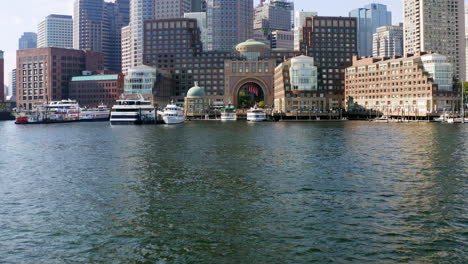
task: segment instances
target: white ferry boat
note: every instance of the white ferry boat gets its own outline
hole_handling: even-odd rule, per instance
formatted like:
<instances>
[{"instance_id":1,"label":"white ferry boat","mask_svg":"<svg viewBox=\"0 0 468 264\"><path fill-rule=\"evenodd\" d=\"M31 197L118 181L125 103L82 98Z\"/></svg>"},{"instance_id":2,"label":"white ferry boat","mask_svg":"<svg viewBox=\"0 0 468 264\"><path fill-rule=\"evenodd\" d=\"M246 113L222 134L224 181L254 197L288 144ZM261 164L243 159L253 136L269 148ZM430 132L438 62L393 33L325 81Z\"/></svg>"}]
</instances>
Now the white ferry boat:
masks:
<instances>
[{"instance_id":1,"label":"white ferry boat","mask_svg":"<svg viewBox=\"0 0 468 264\"><path fill-rule=\"evenodd\" d=\"M235 108L231 105L226 106L228 107L222 108L221 109L221 121L236 121L237 119L237 113L236 108Z\"/></svg>"},{"instance_id":2,"label":"white ferry boat","mask_svg":"<svg viewBox=\"0 0 468 264\"><path fill-rule=\"evenodd\" d=\"M445 113L440 116L433 119L434 122L446 122L450 117L451 116L447 113Z\"/></svg>"},{"instance_id":3,"label":"white ferry boat","mask_svg":"<svg viewBox=\"0 0 468 264\"><path fill-rule=\"evenodd\" d=\"M117 100L116 104L112 108L110 116L110 121L112 125L123 124L131 124L156 123L156 111L150 100L145 100L140 94L137 98L129 98Z\"/></svg>"},{"instance_id":4,"label":"white ferry boat","mask_svg":"<svg viewBox=\"0 0 468 264\"><path fill-rule=\"evenodd\" d=\"M247 112L247 121L250 122L261 122L266 120L266 113L260 108L256 105L254 107L250 108Z\"/></svg>"},{"instance_id":5,"label":"white ferry boat","mask_svg":"<svg viewBox=\"0 0 468 264\"><path fill-rule=\"evenodd\" d=\"M68 100L54 101L50 102L46 107L47 117L48 121L52 123L57 122L68 122L79 121L80 119L81 108L76 100L66 99Z\"/></svg>"},{"instance_id":6,"label":"white ferry boat","mask_svg":"<svg viewBox=\"0 0 468 264\"><path fill-rule=\"evenodd\" d=\"M95 108L82 108L81 111L80 117L80 121L88 122L99 121L108 121L110 118L110 109L106 106L102 104Z\"/></svg>"},{"instance_id":7,"label":"white ferry boat","mask_svg":"<svg viewBox=\"0 0 468 264\"><path fill-rule=\"evenodd\" d=\"M171 102L171 104L168 104L164 109L162 113L163 121L167 124L179 124L185 122L185 117L183 108L180 107Z\"/></svg>"}]
</instances>

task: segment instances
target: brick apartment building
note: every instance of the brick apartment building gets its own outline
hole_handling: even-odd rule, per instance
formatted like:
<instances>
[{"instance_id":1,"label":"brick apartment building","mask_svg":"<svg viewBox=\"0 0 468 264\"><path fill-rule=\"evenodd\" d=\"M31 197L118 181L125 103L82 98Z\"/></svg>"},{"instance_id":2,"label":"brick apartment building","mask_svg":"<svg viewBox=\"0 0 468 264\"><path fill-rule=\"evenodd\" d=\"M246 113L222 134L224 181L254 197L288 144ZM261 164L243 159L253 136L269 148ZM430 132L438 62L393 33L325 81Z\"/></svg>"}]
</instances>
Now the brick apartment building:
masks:
<instances>
[{"instance_id":1,"label":"brick apartment building","mask_svg":"<svg viewBox=\"0 0 468 264\"><path fill-rule=\"evenodd\" d=\"M112 108L123 92L124 82L124 75L120 73L120 74L93 75L91 76L76 76L72 78L69 84L69 98L76 100L83 107L96 107L102 104Z\"/></svg>"},{"instance_id":2,"label":"brick apartment building","mask_svg":"<svg viewBox=\"0 0 468 264\"><path fill-rule=\"evenodd\" d=\"M371 110L390 116L428 116L434 114L439 114L444 111L455 111L459 108L461 95L453 86L453 67L446 56L438 54L429 54L419 53L414 55L406 55L405 57L388 59L365 58L359 59L355 57L352 66L347 69L346 76L346 107L348 111Z\"/></svg>"},{"instance_id":3,"label":"brick apartment building","mask_svg":"<svg viewBox=\"0 0 468 264\"><path fill-rule=\"evenodd\" d=\"M306 18L302 32L303 35L300 44L300 49L303 55L313 57L318 68L320 78L318 81L318 89L329 95L332 100L331 106L336 107L344 107L345 69L352 65L352 60L353 56L357 55L357 25L356 18L344 17L327 17L315 16Z\"/></svg>"},{"instance_id":4,"label":"brick apartment building","mask_svg":"<svg viewBox=\"0 0 468 264\"><path fill-rule=\"evenodd\" d=\"M58 48L36 48L36 49L17 50L17 107L23 109L32 109L34 105L62 99L68 99L69 95L69 83L72 77L81 75L83 71L96 71L103 70L103 58L101 53L89 51L78 50Z\"/></svg>"}]
</instances>

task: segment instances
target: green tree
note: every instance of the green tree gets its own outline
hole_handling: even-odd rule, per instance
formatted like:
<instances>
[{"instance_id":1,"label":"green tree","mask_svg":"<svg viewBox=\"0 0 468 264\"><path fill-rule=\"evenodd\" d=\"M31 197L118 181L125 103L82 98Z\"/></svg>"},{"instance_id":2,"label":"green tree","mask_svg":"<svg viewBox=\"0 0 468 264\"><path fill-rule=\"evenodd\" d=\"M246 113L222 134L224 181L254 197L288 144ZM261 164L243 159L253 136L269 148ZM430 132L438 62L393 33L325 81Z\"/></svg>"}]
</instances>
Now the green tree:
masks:
<instances>
[{"instance_id":1,"label":"green tree","mask_svg":"<svg viewBox=\"0 0 468 264\"><path fill-rule=\"evenodd\" d=\"M263 101L259 101L261 102L258 102L257 106L260 108L264 108L265 106L265 102Z\"/></svg>"}]
</instances>

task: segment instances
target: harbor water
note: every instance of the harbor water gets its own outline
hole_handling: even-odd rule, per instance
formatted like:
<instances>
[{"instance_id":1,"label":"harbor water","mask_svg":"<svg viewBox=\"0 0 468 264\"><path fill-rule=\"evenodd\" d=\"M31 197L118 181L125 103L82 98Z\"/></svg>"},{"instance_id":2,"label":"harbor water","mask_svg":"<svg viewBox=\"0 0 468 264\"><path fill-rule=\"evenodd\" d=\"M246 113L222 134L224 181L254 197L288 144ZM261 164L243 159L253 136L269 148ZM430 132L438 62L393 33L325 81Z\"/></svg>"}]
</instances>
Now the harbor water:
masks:
<instances>
[{"instance_id":1,"label":"harbor water","mask_svg":"<svg viewBox=\"0 0 468 264\"><path fill-rule=\"evenodd\" d=\"M385 124L366 122L305 122L301 123L191 122L176 126L112 126L107 123L78 123L18 126L11 121L0 122L0 263L300 263L468 263L468 125L427 123Z\"/></svg>"}]
</instances>

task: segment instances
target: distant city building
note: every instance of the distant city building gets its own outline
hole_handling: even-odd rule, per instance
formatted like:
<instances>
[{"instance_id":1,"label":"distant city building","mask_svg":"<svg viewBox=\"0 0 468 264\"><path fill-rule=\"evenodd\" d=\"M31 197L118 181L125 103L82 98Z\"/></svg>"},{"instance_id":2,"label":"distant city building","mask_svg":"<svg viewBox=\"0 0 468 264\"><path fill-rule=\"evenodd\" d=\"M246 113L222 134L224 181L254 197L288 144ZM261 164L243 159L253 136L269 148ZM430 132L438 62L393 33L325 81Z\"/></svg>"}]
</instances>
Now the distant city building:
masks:
<instances>
[{"instance_id":1,"label":"distant city building","mask_svg":"<svg viewBox=\"0 0 468 264\"><path fill-rule=\"evenodd\" d=\"M130 49L130 57L123 57L124 62L129 60L130 64L124 63L128 66L123 69L124 72L128 71L129 68L139 66L143 64L144 34L144 21L153 20L155 19L156 12L155 7L155 0L132 0L130 3L130 20L129 29L126 29L126 33L130 32L130 40L123 40L122 42L130 41L131 44Z\"/></svg>"},{"instance_id":2,"label":"distant city building","mask_svg":"<svg viewBox=\"0 0 468 264\"><path fill-rule=\"evenodd\" d=\"M253 0L207 0L207 14L208 36L208 50L218 50L231 51L235 45L253 37L253 31L252 27L253 23Z\"/></svg>"},{"instance_id":3,"label":"distant city building","mask_svg":"<svg viewBox=\"0 0 468 264\"><path fill-rule=\"evenodd\" d=\"M37 47L40 48L50 47L65 48L69 49L73 47L73 21L72 16L64 15L53 15L55 14L47 16L43 21L40 22L38 26Z\"/></svg>"},{"instance_id":4,"label":"distant city building","mask_svg":"<svg viewBox=\"0 0 468 264\"><path fill-rule=\"evenodd\" d=\"M325 111L328 110L328 94L318 89L318 70L312 57L304 56L302 55L285 61L275 68L274 83L274 111L286 113L291 111L309 109Z\"/></svg>"},{"instance_id":5,"label":"distant city building","mask_svg":"<svg viewBox=\"0 0 468 264\"><path fill-rule=\"evenodd\" d=\"M18 42L18 48L19 50L24 49L37 48L37 34L33 32L25 32L20 38Z\"/></svg>"},{"instance_id":6,"label":"distant city building","mask_svg":"<svg viewBox=\"0 0 468 264\"><path fill-rule=\"evenodd\" d=\"M364 8L359 8L352 10L348 16L357 18L358 38L358 56L372 56L373 50L373 35L379 27L392 25L392 16L391 12L387 10L387 5L373 3L365 6Z\"/></svg>"},{"instance_id":7,"label":"distant city building","mask_svg":"<svg viewBox=\"0 0 468 264\"><path fill-rule=\"evenodd\" d=\"M330 108L344 107L344 89L345 69L352 65L352 60L353 56L357 55L357 25L356 18L352 17L329 17L315 16L313 17L306 17L303 29L303 40L300 44L302 54L313 57L318 68L320 78L317 89L330 96L326 106Z\"/></svg>"},{"instance_id":8,"label":"distant city building","mask_svg":"<svg viewBox=\"0 0 468 264\"><path fill-rule=\"evenodd\" d=\"M9 73L10 85L10 101L16 101L16 89L17 91L16 82L16 78L17 72L16 74L16 69L14 69Z\"/></svg>"},{"instance_id":9,"label":"distant city building","mask_svg":"<svg viewBox=\"0 0 468 264\"><path fill-rule=\"evenodd\" d=\"M5 93L4 88L5 90L4 83L4 53L1 49L0 51L0 102L4 102L5 98Z\"/></svg>"},{"instance_id":10,"label":"distant city building","mask_svg":"<svg viewBox=\"0 0 468 264\"><path fill-rule=\"evenodd\" d=\"M186 13L184 14L184 18L190 18L195 19L197 20L197 24L200 30L201 35L201 39L203 46L203 50L207 50L208 44L207 46L208 40L207 23L207 19L206 12L199 12L195 13Z\"/></svg>"},{"instance_id":11,"label":"distant city building","mask_svg":"<svg viewBox=\"0 0 468 264\"><path fill-rule=\"evenodd\" d=\"M468 7L465 7L465 58L466 72L465 77L468 77Z\"/></svg>"},{"instance_id":12,"label":"distant city building","mask_svg":"<svg viewBox=\"0 0 468 264\"><path fill-rule=\"evenodd\" d=\"M166 0L164 1L155 1L155 18L157 19L174 18L178 18L183 17L184 13L188 13L191 12L191 0Z\"/></svg>"},{"instance_id":13,"label":"distant city building","mask_svg":"<svg viewBox=\"0 0 468 264\"><path fill-rule=\"evenodd\" d=\"M104 57L104 65L107 70L117 72L121 72L121 28L129 24L129 0L117 0L114 2L105 2L102 0L75 0L74 9L74 15L75 17L73 25L74 30L73 45L75 49L82 49L102 52Z\"/></svg>"},{"instance_id":14,"label":"distant city building","mask_svg":"<svg viewBox=\"0 0 468 264\"><path fill-rule=\"evenodd\" d=\"M81 75L83 71L94 71L103 70L103 58L101 53L90 51L56 48L39 48L35 49L17 50L17 107L25 109L33 109L34 105L62 99L68 99L69 95L69 82L73 76Z\"/></svg>"},{"instance_id":15,"label":"distant city building","mask_svg":"<svg viewBox=\"0 0 468 264\"><path fill-rule=\"evenodd\" d=\"M256 31L261 31L267 37L271 32L279 30L280 31L292 31L293 20L294 12L294 5L291 1L285 0L272 0L268 3L263 2L265 1L261 1L259 6L254 9L254 20L253 29Z\"/></svg>"},{"instance_id":16,"label":"distant city building","mask_svg":"<svg viewBox=\"0 0 468 264\"><path fill-rule=\"evenodd\" d=\"M274 31L272 32L271 33L271 48L274 49L278 49L293 50L294 48L294 33L291 31Z\"/></svg>"},{"instance_id":17,"label":"distant city building","mask_svg":"<svg viewBox=\"0 0 468 264\"><path fill-rule=\"evenodd\" d=\"M347 110L373 110L388 116L418 116L425 117L431 114L439 114L446 110L451 111L458 110L460 100L459 93L453 89L452 67L446 56L438 54L428 54L418 53L414 55L411 54L399 59L354 58L352 66L346 69L346 89L345 93ZM373 78L377 76L385 76L383 83L381 78ZM394 80L405 80L398 82Z\"/></svg>"},{"instance_id":18,"label":"distant city building","mask_svg":"<svg viewBox=\"0 0 468 264\"><path fill-rule=\"evenodd\" d=\"M465 80L466 65L465 62L465 42L464 0L440 0L434 1L412 0L404 0L404 19L405 53L413 54L419 51L424 52L436 52L440 54L445 55L452 64L454 68L454 76L460 80Z\"/></svg>"},{"instance_id":19,"label":"distant city building","mask_svg":"<svg viewBox=\"0 0 468 264\"><path fill-rule=\"evenodd\" d=\"M305 18L310 17L317 16L318 14L317 12L307 11L298 11L295 13L294 32L294 50L299 51L301 50L300 44L303 40L303 32L302 32L305 22Z\"/></svg>"},{"instance_id":20,"label":"distant city building","mask_svg":"<svg viewBox=\"0 0 468 264\"><path fill-rule=\"evenodd\" d=\"M191 0L191 11L189 12L206 12L206 0Z\"/></svg>"},{"instance_id":21,"label":"distant city building","mask_svg":"<svg viewBox=\"0 0 468 264\"><path fill-rule=\"evenodd\" d=\"M385 26L377 28L377 32L373 35L373 57L378 57L382 58L385 57L389 58L395 56L403 56L404 52L404 47L403 24L401 23L397 26Z\"/></svg>"},{"instance_id":22,"label":"distant city building","mask_svg":"<svg viewBox=\"0 0 468 264\"><path fill-rule=\"evenodd\" d=\"M133 56L132 49L132 37L131 28L130 26L126 26L121 29L121 47L122 69L122 73L127 74L128 70L128 69L132 67L132 54Z\"/></svg>"},{"instance_id":23,"label":"distant city building","mask_svg":"<svg viewBox=\"0 0 468 264\"><path fill-rule=\"evenodd\" d=\"M124 78L123 74L108 74L106 75L76 76L72 77L69 86L69 98L72 99L77 100L81 107L96 107L102 104L112 108L123 92Z\"/></svg>"}]
</instances>

